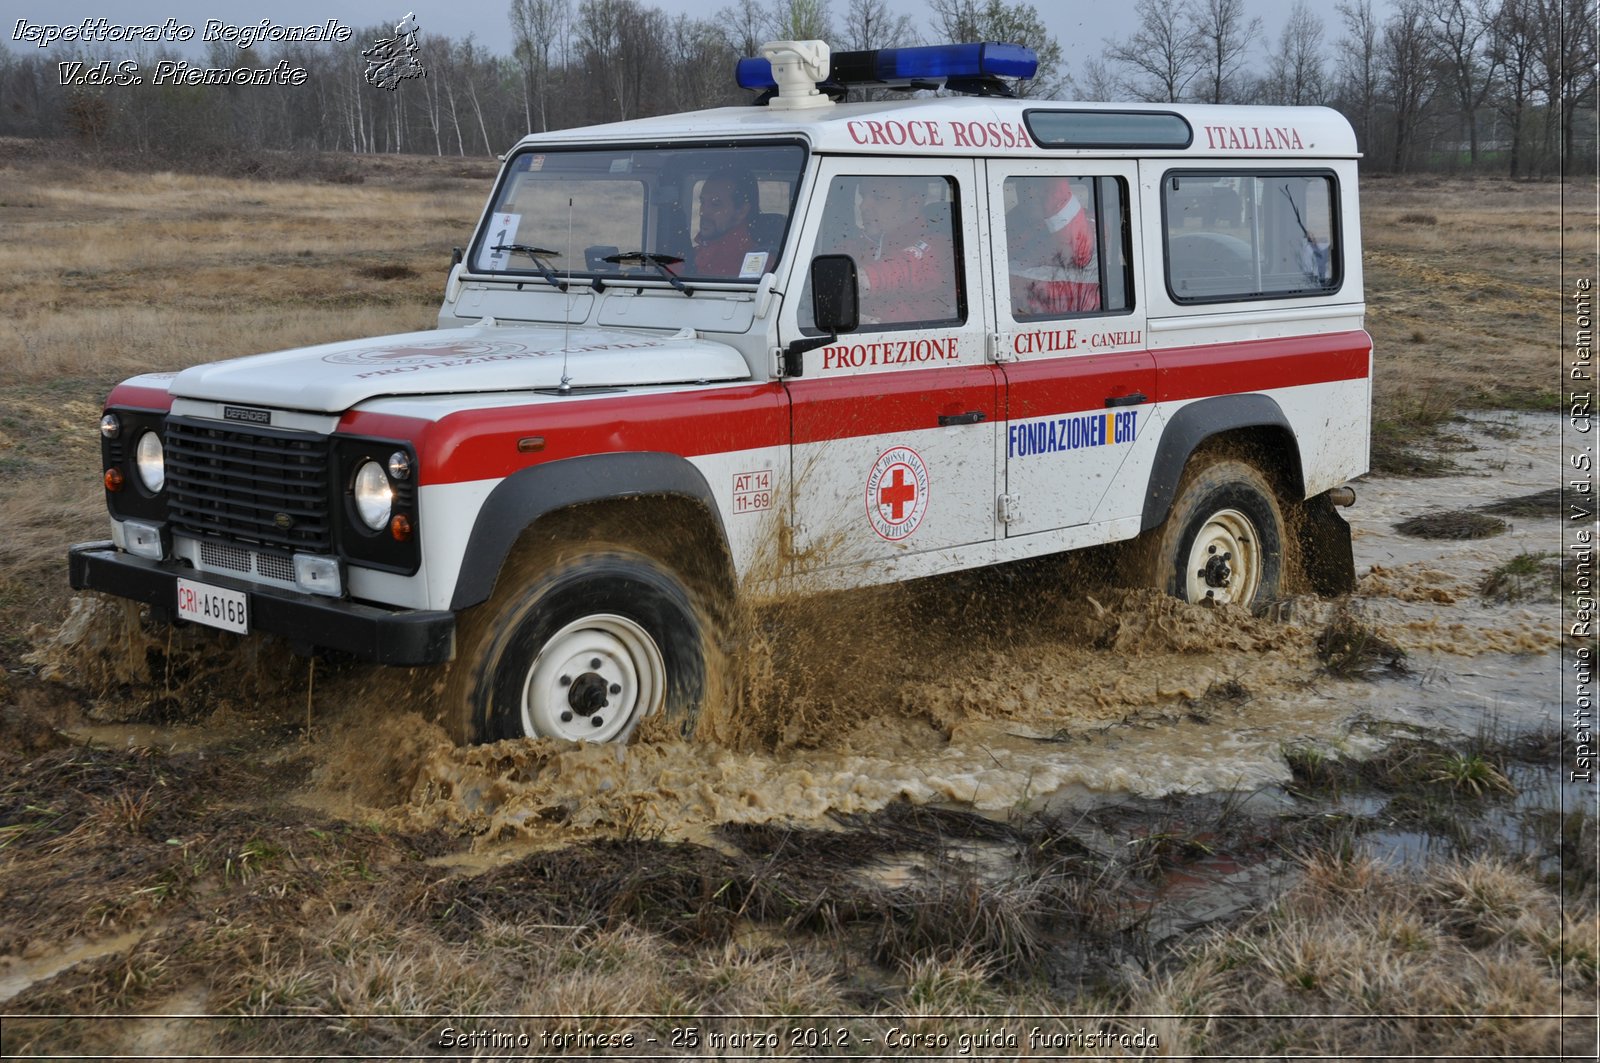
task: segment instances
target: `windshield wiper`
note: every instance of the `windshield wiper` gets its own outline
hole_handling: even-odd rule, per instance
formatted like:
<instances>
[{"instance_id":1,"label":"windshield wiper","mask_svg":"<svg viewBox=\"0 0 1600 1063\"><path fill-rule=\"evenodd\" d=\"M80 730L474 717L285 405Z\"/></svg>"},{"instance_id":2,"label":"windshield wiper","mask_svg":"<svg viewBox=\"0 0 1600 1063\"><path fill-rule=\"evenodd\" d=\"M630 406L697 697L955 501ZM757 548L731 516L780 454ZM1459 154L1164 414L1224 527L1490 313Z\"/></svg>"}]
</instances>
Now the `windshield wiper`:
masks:
<instances>
[{"instance_id":1,"label":"windshield wiper","mask_svg":"<svg viewBox=\"0 0 1600 1063\"><path fill-rule=\"evenodd\" d=\"M684 259L678 256L648 252L640 250L605 256L604 261L615 264L625 264L631 262L645 263L655 267L656 271L676 289L691 297L694 292L666 267L682 263Z\"/></svg>"},{"instance_id":2,"label":"windshield wiper","mask_svg":"<svg viewBox=\"0 0 1600 1063\"><path fill-rule=\"evenodd\" d=\"M558 278L550 264L545 259L549 257L560 257L560 252L526 244L499 244L491 247L492 251L507 251L521 253L527 255L546 281L565 293L568 289L568 284Z\"/></svg>"}]
</instances>

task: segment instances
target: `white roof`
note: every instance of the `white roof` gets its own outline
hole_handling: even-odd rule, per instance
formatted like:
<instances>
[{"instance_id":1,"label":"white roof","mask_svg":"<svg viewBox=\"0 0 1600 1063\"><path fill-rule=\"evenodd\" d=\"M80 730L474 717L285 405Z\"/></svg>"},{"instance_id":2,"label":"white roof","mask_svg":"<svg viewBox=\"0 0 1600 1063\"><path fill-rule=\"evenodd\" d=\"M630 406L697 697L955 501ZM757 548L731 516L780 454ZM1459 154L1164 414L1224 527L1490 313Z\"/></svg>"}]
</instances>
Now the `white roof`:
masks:
<instances>
[{"instance_id":1,"label":"white roof","mask_svg":"<svg viewBox=\"0 0 1600 1063\"><path fill-rule=\"evenodd\" d=\"M1066 155L1144 156L1211 158L1358 158L1353 128L1339 112L1323 107L1269 107L1187 104L1097 103L951 96L876 103L834 104L807 110L780 110L759 106L720 108L549 132L526 137L518 146L720 138L804 138L815 151L826 153L893 155L1046 157ZM1181 116L1193 133L1188 147L1044 147L1038 143L1026 117L1031 113L1050 112L1102 112Z\"/></svg>"}]
</instances>

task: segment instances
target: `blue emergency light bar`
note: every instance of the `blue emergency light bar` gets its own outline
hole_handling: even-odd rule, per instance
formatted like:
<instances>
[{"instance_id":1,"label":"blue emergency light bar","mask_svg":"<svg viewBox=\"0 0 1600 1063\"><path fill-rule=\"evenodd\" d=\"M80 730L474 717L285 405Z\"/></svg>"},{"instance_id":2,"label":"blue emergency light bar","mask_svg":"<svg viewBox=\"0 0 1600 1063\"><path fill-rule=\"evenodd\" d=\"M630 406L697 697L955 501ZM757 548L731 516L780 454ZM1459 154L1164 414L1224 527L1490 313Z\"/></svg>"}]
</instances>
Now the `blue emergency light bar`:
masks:
<instances>
[{"instance_id":1,"label":"blue emergency light bar","mask_svg":"<svg viewBox=\"0 0 1600 1063\"><path fill-rule=\"evenodd\" d=\"M908 84L918 82L1007 77L1014 78L1033 78L1039 62L1034 51L1021 45L986 42L832 53L827 84L843 86ZM769 60L761 57L739 59L736 69L736 80L741 88L768 90L777 88Z\"/></svg>"}]
</instances>

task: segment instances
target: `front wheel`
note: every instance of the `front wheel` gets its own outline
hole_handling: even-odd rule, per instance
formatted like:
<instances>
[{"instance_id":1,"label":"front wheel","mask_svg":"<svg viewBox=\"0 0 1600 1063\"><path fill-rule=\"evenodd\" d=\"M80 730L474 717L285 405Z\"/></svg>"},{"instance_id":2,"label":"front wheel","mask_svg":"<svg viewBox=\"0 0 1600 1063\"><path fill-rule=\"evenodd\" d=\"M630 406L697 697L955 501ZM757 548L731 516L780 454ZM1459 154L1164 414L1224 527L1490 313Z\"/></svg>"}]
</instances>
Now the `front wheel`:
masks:
<instances>
[{"instance_id":1,"label":"front wheel","mask_svg":"<svg viewBox=\"0 0 1600 1063\"><path fill-rule=\"evenodd\" d=\"M1166 522L1158 529L1144 556L1144 581L1187 602L1211 605L1235 604L1250 608L1263 606L1280 596L1284 569L1284 523L1274 490L1257 469L1236 459L1200 459L1185 472Z\"/></svg>"},{"instance_id":2,"label":"front wheel","mask_svg":"<svg viewBox=\"0 0 1600 1063\"><path fill-rule=\"evenodd\" d=\"M512 566L502 577L503 587L464 624L447 696L461 711L460 737L483 741L522 737L546 737L564 741L626 742L643 719L664 712L680 734L688 736L705 689L708 640L702 611L696 608L691 593L671 571L642 555L619 549L583 555L544 566ZM518 572L530 573L524 584Z\"/></svg>"}]
</instances>

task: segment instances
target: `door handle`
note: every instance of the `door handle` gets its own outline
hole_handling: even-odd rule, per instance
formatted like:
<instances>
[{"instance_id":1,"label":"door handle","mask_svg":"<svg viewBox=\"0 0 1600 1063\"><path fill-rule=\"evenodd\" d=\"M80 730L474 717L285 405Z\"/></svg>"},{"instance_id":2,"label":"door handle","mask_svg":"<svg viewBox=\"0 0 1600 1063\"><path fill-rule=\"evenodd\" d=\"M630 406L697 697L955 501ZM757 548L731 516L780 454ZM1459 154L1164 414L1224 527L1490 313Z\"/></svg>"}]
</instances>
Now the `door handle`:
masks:
<instances>
[{"instance_id":1,"label":"door handle","mask_svg":"<svg viewBox=\"0 0 1600 1063\"><path fill-rule=\"evenodd\" d=\"M1137 405L1143 404L1149 401L1146 395L1140 391L1128 395L1106 397L1104 405L1108 408Z\"/></svg>"},{"instance_id":2,"label":"door handle","mask_svg":"<svg viewBox=\"0 0 1600 1063\"><path fill-rule=\"evenodd\" d=\"M976 424L986 420L986 413L980 410L976 410L958 414L942 414L938 416L938 424L942 427Z\"/></svg>"}]
</instances>

